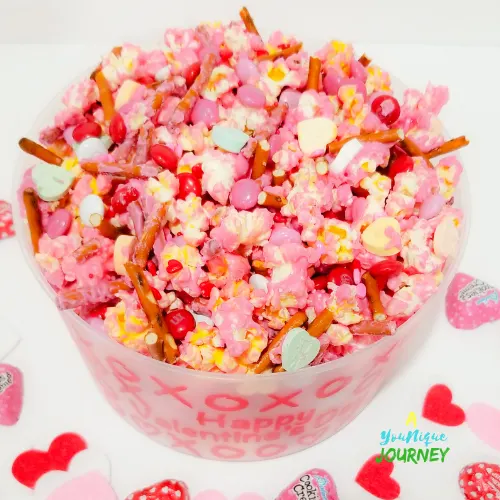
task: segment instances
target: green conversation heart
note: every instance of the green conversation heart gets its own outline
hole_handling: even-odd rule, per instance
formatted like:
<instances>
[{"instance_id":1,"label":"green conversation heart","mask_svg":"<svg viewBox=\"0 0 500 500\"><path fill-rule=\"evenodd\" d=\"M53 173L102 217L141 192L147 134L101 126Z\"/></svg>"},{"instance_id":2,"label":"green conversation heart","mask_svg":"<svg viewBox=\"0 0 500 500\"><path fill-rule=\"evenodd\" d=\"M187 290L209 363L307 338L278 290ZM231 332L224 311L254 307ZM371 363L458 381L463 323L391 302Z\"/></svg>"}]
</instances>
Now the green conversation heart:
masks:
<instances>
[{"instance_id":1,"label":"green conversation heart","mask_svg":"<svg viewBox=\"0 0 500 500\"><path fill-rule=\"evenodd\" d=\"M49 202L56 201L63 197L68 191L72 184L75 177L72 173L59 166L50 165L50 164L42 162L37 164L32 171L32 179L35 185L35 188L40 198L45 201Z\"/></svg>"},{"instance_id":2,"label":"green conversation heart","mask_svg":"<svg viewBox=\"0 0 500 500\"><path fill-rule=\"evenodd\" d=\"M230 127L220 126L214 126L211 133L212 140L217 146L227 151L238 154L248 141L249 137L248 135L238 129Z\"/></svg>"},{"instance_id":3,"label":"green conversation heart","mask_svg":"<svg viewBox=\"0 0 500 500\"><path fill-rule=\"evenodd\" d=\"M305 329L301 328L294 328L286 334L282 347L282 366L287 371L295 371L309 365L315 358L319 352L320 348L320 343L318 339L311 337Z\"/></svg>"}]
</instances>

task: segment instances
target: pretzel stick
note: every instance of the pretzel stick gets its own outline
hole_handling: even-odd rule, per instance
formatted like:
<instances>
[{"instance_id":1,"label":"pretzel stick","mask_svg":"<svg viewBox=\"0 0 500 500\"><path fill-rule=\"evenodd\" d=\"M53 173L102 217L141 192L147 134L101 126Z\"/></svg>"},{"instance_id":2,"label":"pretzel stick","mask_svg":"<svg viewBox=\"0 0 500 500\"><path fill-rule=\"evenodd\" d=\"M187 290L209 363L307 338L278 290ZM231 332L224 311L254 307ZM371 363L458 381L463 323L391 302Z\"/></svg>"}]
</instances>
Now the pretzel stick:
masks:
<instances>
[{"instance_id":1,"label":"pretzel stick","mask_svg":"<svg viewBox=\"0 0 500 500\"><path fill-rule=\"evenodd\" d=\"M281 366L283 365L276 365L273 369L273 373L278 373L285 372L285 369Z\"/></svg>"},{"instance_id":2,"label":"pretzel stick","mask_svg":"<svg viewBox=\"0 0 500 500\"><path fill-rule=\"evenodd\" d=\"M317 338L321 336L329 328L332 323L334 318L333 314L330 310L326 308L317 316L309 326L307 330L310 336Z\"/></svg>"},{"instance_id":3,"label":"pretzel stick","mask_svg":"<svg viewBox=\"0 0 500 500\"><path fill-rule=\"evenodd\" d=\"M163 94L161 93L156 93L153 99L152 104L152 109L156 110L160 108L163 102Z\"/></svg>"},{"instance_id":4,"label":"pretzel stick","mask_svg":"<svg viewBox=\"0 0 500 500\"><path fill-rule=\"evenodd\" d=\"M424 155L429 159L452 152L453 152L466 146L469 144L469 140L465 136L461 136L450 140L442 144L442 145L432 149Z\"/></svg>"},{"instance_id":5,"label":"pretzel stick","mask_svg":"<svg viewBox=\"0 0 500 500\"><path fill-rule=\"evenodd\" d=\"M93 239L76 249L72 254L75 258L78 263L84 262L86 260L97 253L101 247L100 243L97 239Z\"/></svg>"},{"instance_id":6,"label":"pretzel stick","mask_svg":"<svg viewBox=\"0 0 500 500\"><path fill-rule=\"evenodd\" d=\"M251 178L255 180L261 177L264 173L266 169L270 151L270 144L265 140L261 140L257 145L255 153L254 161L253 161Z\"/></svg>"},{"instance_id":7,"label":"pretzel stick","mask_svg":"<svg viewBox=\"0 0 500 500\"><path fill-rule=\"evenodd\" d=\"M275 186L280 186L284 183L287 178L285 171L282 169L277 169L273 171L272 176L273 174L272 181L272 185Z\"/></svg>"},{"instance_id":8,"label":"pretzel stick","mask_svg":"<svg viewBox=\"0 0 500 500\"><path fill-rule=\"evenodd\" d=\"M395 333L397 327L395 322L391 321L371 321L367 320L350 326L350 330L352 334L359 335L391 335Z\"/></svg>"},{"instance_id":9,"label":"pretzel stick","mask_svg":"<svg viewBox=\"0 0 500 500\"><path fill-rule=\"evenodd\" d=\"M51 151L47 149L39 144L27 138L21 138L18 143L20 147L24 152L33 156L47 163L59 166L63 163L63 159Z\"/></svg>"},{"instance_id":10,"label":"pretzel stick","mask_svg":"<svg viewBox=\"0 0 500 500\"><path fill-rule=\"evenodd\" d=\"M106 163L84 162L80 164L80 165L83 170L94 175L101 174L117 175L128 179L133 178L142 178L157 177L162 170L156 167L147 165L119 164L121 163Z\"/></svg>"},{"instance_id":11,"label":"pretzel stick","mask_svg":"<svg viewBox=\"0 0 500 500\"><path fill-rule=\"evenodd\" d=\"M258 260L254 260L253 262L252 260L252 268L254 271L255 272L261 274L267 274L268 270L263 261Z\"/></svg>"},{"instance_id":12,"label":"pretzel stick","mask_svg":"<svg viewBox=\"0 0 500 500\"><path fill-rule=\"evenodd\" d=\"M321 70L321 60L315 57L310 57L309 62L309 69L308 78L306 86L306 90L313 90L318 91L320 82Z\"/></svg>"},{"instance_id":13,"label":"pretzel stick","mask_svg":"<svg viewBox=\"0 0 500 500\"><path fill-rule=\"evenodd\" d=\"M273 61L281 57L286 58L294 54L299 52L302 48L302 42L282 50L276 52L272 54L264 54L256 58L256 62L260 62L269 60Z\"/></svg>"},{"instance_id":14,"label":"pretzel stick","mask_svg":"<svg viewBox=\"0 0 500 500\"><path fill-rule=\"evenodd\" d=\"M298 312L292 316L280 331L276 335L262 353L260 358L252 370L255 373L260 374L272 365L270 358L269 352L278 345L278 344L292 328L301 327L307 320L307 315L303 312Z\"/></svg>"},{"instance_id":15,"label":"pretzel stick","mask_svg":"<svg viewBox=\"0 0 500 500\"><path fill-rule=\"evenodd\" d=\"M429 168L434 168L430 161L422 151L418 145L411 139L408 137L404 137L402 144L403 148L410 156L415 157L419 157L423 158Z\"/></svg>"},{"instance_id":16,"label":"pretzel stick","mask_svg":"<svg viewBox=\"0 0 500 500\"><path fill-rule=\"evenodd\" d=\"M127 284L119 279L115 281L107 282L102 283L95 287L84 287L65 291L59 294L56 299L57 305L60 310L74 309L78 307L92 305L101 303L105 303L112 299L117 292L121 290L130 290Z\"/></svg>"},{"instance_id":17,"label":"pretzel stick","mask_svg":"<svg viewBox=\"0 0 500 500\"><path fill-rule=\"evenodd\" d=\"M114 225L107 219L103 219L100 223L96 228L101 234L103 236L107 238L112 240L116 240L120 235L128 233L128 228L125 226L118 227Z\"/></svg>"},{"instance_id":18,"label":"pretzel stick","mask_svg":"<svg viewBox=\"0 0 500 500\"><path fill-rule=\"evenodd\" d=\"M124 266L129 276L136 291L142 307L154 331L157 335L164 343L164 351L167 362L171 364L175 362L178 355L178 349L174 339L170 333L163 319L162 312L152 292L141 267L131 262L126 262Z\"/></svg>"},{"instance_id":19,"label":"pretzel stick","mask_svg":"<svg viewBox=\"0 0 500 500\"><path fill-rule=\"evenodd\" d=\"M357 60L365 67L367 67L372 61L371 59L366 56L366 54L362 54L362 56Z\"/></svg>"},{"instance_id":20,"label":"pretzel stick","mask_svg":"<svg viewBox=\"0 0 500 500\"><path fill-rule=\"evenodd\" d=\"M257 34L260 38L260 35L248 10L245 6L239 12L241 20L242 20L245 26L246 30L250 33Z\"/></svg>"},{"instance_id":21,"label":"pretzel stick","mask_svg":"<svg viewBox=\"0 0 500 500\"><path fill-rule=\"evenodd\" d=\"M258 196L258 205L269 208L281 208L287 203L286 198L262 191Z\"/></svg>"},{"instance_id":22,"label":"pretzel stick","mask_svg":"<svg viewBox=\"0 0 500 500\"><path fill-rule=\"evenodd\" d=\"M357 139L363 142L376 142L387 143L398 142L404 139L404 133L402 129L392 129L373 133L361 134L358 136L354 136L340 140L341 141L334 141L328 144L328 150L330 154L338 153L343 146L352 139Z\"/></svg>"},{"instance_id":23,"label":"pretzel stick","mask_svg":"<svg viewBox=\"0 0 500 500\"><path fill-rule=\"evenodd\" d=\"M114 106L114 102L111 90L108 82L101 70L99 70L95 75L95 81L97 85L99 93L99 99L101 103L104 114L104 118L107 123L112 119L116 112Z\"/></svg>"},{"instance_id":24,"label":"pretzel stick","mask_svg":"<svg viewBox=\"0 0 500 500\"><path fill-rule=\"evenodd\" d=\"M385 313L385 310L380 299L380 291L376 279L368 272L363 274L362 279L366 287L366 291L368 300L370 304L374 320L377 321L384 321L387 317Z\"/></svg>"},{"instance_id":25,"label":"pretzel stick","mask_svg":"<svg viewBox=\"0 0 500 500\"><path fill-rule=\"evenodd\" d=\"M165 361L164 344L163 340L159 338L157 334L153 332L150 332L145 335L144 340L145 343L152 358L161 361Z\"/></svg>"},{"instance_id":26,"label":"pretzel stick","mask_svg":"<svg viewBox=\"0 0 500 500\"><path fill-rule=\"evenodd\" d=\"M135 247L132 259L132 261L142 269L145 267L157 236L163 226L167 210L167 203L156 205L155 209L151 212L146 221L144 227L143 232Z\"/></svg>"},{"instance_id":27,"label":"pretzel stick","mask_svg":"<svg viewBox=\"0 0 500 500\"><path fill-rule=\"evenodd\" d=\"M41 216L38 204L38 196L32 188L24 189L23 196L23 200L31 239L33 251L36 254L39 250L39 239L43 233L41 220Z\"/></svg>"}]
</instances>

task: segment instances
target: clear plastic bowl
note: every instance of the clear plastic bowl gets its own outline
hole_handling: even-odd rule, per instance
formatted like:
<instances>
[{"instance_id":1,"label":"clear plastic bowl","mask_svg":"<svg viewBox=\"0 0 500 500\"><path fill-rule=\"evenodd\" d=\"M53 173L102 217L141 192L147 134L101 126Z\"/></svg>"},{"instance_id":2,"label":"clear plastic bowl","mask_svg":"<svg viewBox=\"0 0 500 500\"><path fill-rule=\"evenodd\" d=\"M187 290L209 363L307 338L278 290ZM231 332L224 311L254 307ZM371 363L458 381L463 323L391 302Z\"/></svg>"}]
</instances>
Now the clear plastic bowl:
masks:
<instances>
[{"instance_id":1,"label":"clear plastic bowl","mask_svg":"<svg viewBox=\"0 0 500 500\"><path fill-rule=\"evenodd\" d=\"M106 399L119 415L139 431L161 444L178 451L209 459L236 461L248 461L275 458L303 450L332 436L353 420L368 404L395 371L421 344L431 328L446 291L464 252L470 217L470 199L467 180L464 174L455 196L455 206L464 210L465 218L462 228L458 255L447 263L443 282L438 291L422 308L391 336L334 362L304 369L297 372L255 375L206 373L162 363L134 352L94 329L72 311L61 311L62 316L92 376ZM21 216L17 191L25 171L35 163L27 154L20 154L15 169L12 199L16 233L23 253L36 279L54 300L55 293L44 278L33 257L27 224ZM36 139L40 130L50 123L61 106L61 92L39 116L27 137ZM405 86L396 81L394 85L397 94L401 94Z\"/></svg>"}]
</instances>

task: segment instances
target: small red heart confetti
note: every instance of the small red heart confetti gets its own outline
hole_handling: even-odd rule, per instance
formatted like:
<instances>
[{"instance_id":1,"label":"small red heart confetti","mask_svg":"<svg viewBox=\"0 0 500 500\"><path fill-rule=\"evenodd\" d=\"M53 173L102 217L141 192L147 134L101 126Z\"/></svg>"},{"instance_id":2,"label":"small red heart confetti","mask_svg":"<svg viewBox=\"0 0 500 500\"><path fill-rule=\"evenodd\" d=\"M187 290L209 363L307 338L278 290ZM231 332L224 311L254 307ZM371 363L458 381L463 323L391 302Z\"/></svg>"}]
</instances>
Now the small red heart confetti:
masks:
<instances>
[{"instance_id":1,"label":"small red heart confetti","mask_svg":"<svg viewBox=\"0 0 500 500\"><path fill-rule=\"evenodd\" d=\"M358 473L355 480L361 487L373 495L383 500L394 500L398 498L400 494L400 486L397 481L390 477L394 469L394 463L383 460L379 463L374 460L381 455L374 455L367 460Z\"/></svg>"},{"instance_id":2,"label":"small red heart confetti","mask_svg":"<svg viewBox=\"0 0 500 500\"><path fill-rule=\"evenodd\" d=\"M496 464L482 463L473 463L466 466L459 472L459 485L462 493L467 500L489 500L500 499L500 466Z\"/></svg>"},{"instance_id":3,"label":"small red heart confetti","mask_svg":"<svg viewBox=\"0 0 500 500\"><path fill-rule=\"evenodd\" d=\"M168 273L175 273L182 270L183 266L181 262L175 259L172 259L168 261L166 269Z\"/></svg>"},{"instance_id":4,"label":"small red heart confetti","mask_svg":"<svg viewBox=\"0 0 500 500\"><path fill-rule=\"evenodd\" d=\"M0 239L3 239L11 237L15 235L13 224L13 220L11 204L5 201L0 200Z\"/></svg>"},{"instance_id":5,"label":"small red heart confetti","mask_svg":"<svg viewBox=\"0 0 500 500\"><path fill-rule=\"evenodd\" d=\"M66 433L58 436L52 441L47 452L36 450L30 450L23 453L18 456L13 463L12 468L12 473L16 480L29 488L33 488L40 477L50 471L67 471L72 458L81 451L87 449L87 445L81 436L73 433Z\"/></svg>"},{"instance_id":6,"label":"small red heart confetti","mask_svg":"<svg viewBox=\"0 0 500 500\"><path fill-rule=\"evenodd\" d=\"M19 369L9 364L0 364L0 425L11 426L17 423L19 419L22 407L23 399L23 375Z\"/></svg>"},{"instance_id":7,"label":"small red heart confetti","mask_svg":"<svg viewBox=\"0 0 500 500\"><path fill-rule=\"evenodd\" d=\"M184 482L175 480L168 479L128 495L125 500L189 500L190 496L186 485Z\"/></svg>"},{"instance_id":8,"label":"small red heart confetti","mask_svg":"<svg viewBox=\"0 0 500 500\"><path fill-rule=\"evenodd\" d=\"M438 424L449 426L458 426L464 423L465 419L465 413L463 409L452 403L452 392L446 385L438 384L430 388L426 395L423 407L422 414L423 417Z\"/></svg>"}]
</instances>

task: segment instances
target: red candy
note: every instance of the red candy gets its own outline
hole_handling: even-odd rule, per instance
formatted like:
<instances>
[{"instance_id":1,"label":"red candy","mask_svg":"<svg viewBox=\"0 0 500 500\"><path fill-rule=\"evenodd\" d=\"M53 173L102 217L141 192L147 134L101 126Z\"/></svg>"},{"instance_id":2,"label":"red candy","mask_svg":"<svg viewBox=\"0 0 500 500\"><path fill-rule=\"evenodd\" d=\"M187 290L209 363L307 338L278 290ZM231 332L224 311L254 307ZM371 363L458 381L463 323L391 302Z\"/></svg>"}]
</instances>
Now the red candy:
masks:
<instances>
[{"instance_id":1,"label":"red candy","mask_svg":"<svg viewBox=\"0 0 500 500\"><path fill-rule=\"evenodd\" d=\"M187 334L189 332L194 330L196 326L196 322L192 314L188 311L184 309L176 309L176 310L169 312L166 316L165 320L168 328L173 337L177 340L183 340Z\"/></svg>"},{"instance_id":2,"label":"red candy","mask_svg":"<svg viewBox=\"0 0 500 500\"><path fill-rule=\"evenodd\" d=\"M118 113L116 113L111 120L109 127L109 134L114 143L120 144L125 141L127 131L125 123L122 116Z\"/></svg>"},{"instance_id":3,"label":"red candy","mask_svg":"<svg viewBox=\"0 0 500 500\"><path fill-rule=\"evenodd\" d=\"M201 164L197 164L193 166L191 170L192 170L193 175L194 175L199 179L201 180L203 176L203 171L202 166Z\"/></svg>"},{"instance_id":4,"label":"red candy","mask_svg":"<svg viewBox=\"0 0 500 500\"><path fill-rule=\"evenodd\" d=\"M336 267L330 271L327 278L329 282L334 282L338 286L344 284L353 285L354 283L353 277L351 271L344 267Z\"/></svg>"},{"instance_id":5,"label":"red candy","mask_svg":"<svg viewBox=\"0 0 500 500\"><path fill-rule=\"evenodd\" d=\"M149 260L146 265L146 268L149 273L153 276L155 276L157 273L157 268L153 261Z\"/></svg>"},{"instance_id":6,"label":"red candy","mask_svg":"<svg viewBox=\"0 0 500 500\"><path fill-rule=\"evenodd\" d=\"M187 68L185 72L184 79L185 77L187 87L190 88L193 83L199 74L200 72L201 66L199 62L195 63L194 63Z\"/></svg>"},{"instance_id":7,"label":"red candy","mask_svg":"<svg viewBox=\"0 0 500 500\"><path fill-rule=\"evenodd\" d=\"M219 54L222 60L225 61L229 60L233 55L233 51L228 48L225 44L223 44L220 49Z\"/></svg>"},{"instance_id":8,"label":"red candy","mask_svg":"<svg viewBox=\"0 0 500 500\"><path fill-rule=\"evenodd\" d=\"M154 287L150 287L153 295L156 300L161 300L161 293L155 288Z\"/></svg>"},{"instance_id":9,"label":"red candy","mask_svg":"<svg viewBox=\"0 0 500 500\"><path fill-rule=\"evenodd\" d=\"M215 286L215 285L209 282L204 282L199 285L201 292L201 296L205 298L209 298L210 296L211 291Z\"/></svg>"},{"instance_id":10,"label":"red candy","mask_svg":"<svg viewBox=\"0 0 500 500\"><path fill-rule=\"evenodd\" d=\"M150 153L151 157L155 163L161 167L169 170L175 172L178 162L178 158L172 149L165 145L161 144L156 144L150 147Z\"/></svg>"},{"instance_id":11,"label":"red candy","mask_svg":"<svg viewBox=\"0 0 500 500\"><path fill-rule=\"evenodd\" d=\"M387 278L394 276L402 272L404 268L404 266L402 262L395 260L389 260L389 259L377 263L372 266L369 271L372 276L376 278L380 276Z\"/></svg>"},{"instance_id":12,"label":"red candy","mask_svg":"<svg viewBox=\"0 0 500 500\"><path fill-rule=\"evenodd\" d=\"M139 192L134 188L128 185L120 188L116 191L111 200L111 207L114 213L117 214L125 213L127 209L128 205L139 198Z\"/></svg>"},{"instance_id":13,"label":"red candy","mask_svg":"<svg viewBox=\"0 0 500 500\"><path fill-rule=\"evenodd\" d=\"M412 171L414 166L413 159L407 155L397 157L390 165L387 174L393 180L397 174Z\"/></svg>"},{"instance_id":14,"label":"red candy","mask_svg":"<svg viewBox=\"0 0 500 500\"><path fill-rule=\"evenodd\" d=\"M287 218L279 212L277 212L274 216L273 218L274 222L279 223L285 223L287 220Z\"/></svg>"},{"instance_id":15,"label":"red candy","mask_svg":"<svg viewBox=\"0 0 500 500\"><path fill-rule=\"evenodd\" d=\"M313 277L312 281L314 282L314 289L317 290L322 290L326 289L328 282L328 277L323 275Z\"/></svg>"},{"instance_id":16,"label":"red candy","mask_svg":"<svg viewBox=\"0 0 500 500\"><path fill-rule=\"evenodd\" d=\"M95 137L97 138L101 136L102 129L100 125L95 122L87 122L76 126L72 133L73 139L77 142L81 142L85 139L91 137Z\"/></svg>"},{"instance_id":17,"label":"red candy","mask_svg":"<svg viewBox=\"0 0 500 500\"><path fill-rule=\"evenodd\" d=\"M194 300L194 298L184 291L176 291L177 298L181 300L184 304L191 304Z\"/></svg>"},{"instance_id":18,"label":"red candy","mask_svg":"<svg viewBox=\"0 0 500 500\"><path fill-rule=\"evenodd\" d=\"M393 97L389 95L381 95L375 99L372 103L371 108L373 113L379 118L381 122L388 126L392 124L397 121L400 115L401 111L400 106L397 100Z\"/></svg>"},{"instance_id":19,"label":"red candy","mask_svg":"<svg viewBox=\"0 0 500 500\"><path fill-rule=\"evenodd\" d=\"M164 480L164 481L157 483L127 496L126 500L189 500L190 496L186 485L183 481L169 480Z\"/></svg>"},{"instance_id":20,"label":"red candy","mask_svg":"<svg viewBox=\"0 0 500 500\"><path fill-rule=\"evenodd\" d=\"M199 178L192 173L182 173L178 175L179 184L179 188L178 199L185 199L190 193L194 193L198 198L202 193L202 188L201 183Z\"/></svg>"},{"instance_id":21,"label":"red candy","mask_svg":"<svg viewBox=\"0 0 500 500\"><path fill-rule=\"evenodd\" d=\"M466 500L496 499L500 498L500 465L481 462L467 465L459 472L459 486Z\"/></svg>"},{"instance_id":22,"label":"red candy","mask_svg":"<svg viewBox=\"0 0 500 500\"><path fill-rule=\"evenodd\" d=\"M175 273L180 271L184 268L181 262L175 259L172 259L168 261L166 269L168 273Z\"/></svg>"}]
</instances>

